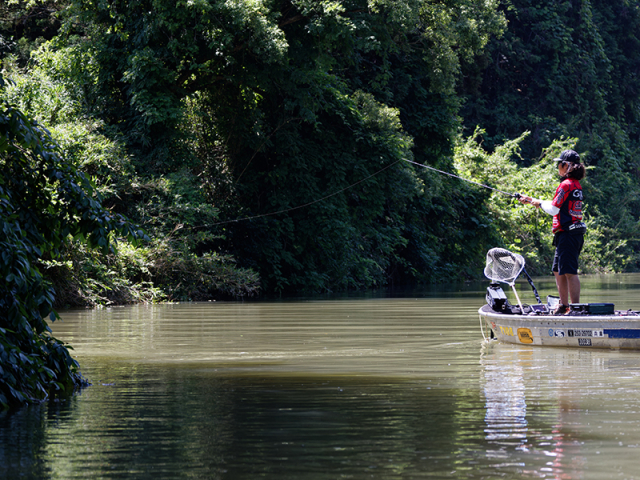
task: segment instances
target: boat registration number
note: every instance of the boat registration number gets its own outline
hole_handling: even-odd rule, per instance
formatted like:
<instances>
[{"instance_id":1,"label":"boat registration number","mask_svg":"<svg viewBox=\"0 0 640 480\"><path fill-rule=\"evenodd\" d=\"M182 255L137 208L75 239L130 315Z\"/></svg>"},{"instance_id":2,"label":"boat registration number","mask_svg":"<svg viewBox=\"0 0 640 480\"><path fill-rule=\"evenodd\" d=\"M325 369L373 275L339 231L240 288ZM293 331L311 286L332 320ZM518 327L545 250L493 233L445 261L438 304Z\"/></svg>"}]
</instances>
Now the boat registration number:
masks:
<instances>
[{"instance_id":1,"label":"boat registration number","mask_svg":"<svg viewBox=\"0 0 640 480\"><path fill-rule=\"evenodd\" d=\"M604 337L604 333L602 329L593 329L595 330L587 329L569 329L566 334L570 337Z\"/></svg>"}]
</instances>

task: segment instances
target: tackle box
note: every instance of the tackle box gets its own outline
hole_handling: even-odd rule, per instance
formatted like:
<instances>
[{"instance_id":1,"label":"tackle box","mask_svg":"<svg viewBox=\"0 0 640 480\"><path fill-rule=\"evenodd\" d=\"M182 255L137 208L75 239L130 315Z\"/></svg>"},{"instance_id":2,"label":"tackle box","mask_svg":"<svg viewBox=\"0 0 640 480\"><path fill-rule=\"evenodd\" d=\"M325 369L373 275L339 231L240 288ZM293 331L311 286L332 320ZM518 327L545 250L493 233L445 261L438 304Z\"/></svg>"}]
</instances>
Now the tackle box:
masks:
<instances>
[{"instance_id":1,"label":"tackle box","mask_svg":"<svg viewBox=\"0 0 640 480\"><path fill-rule=\"evenodd\" d=\"M589 303L587 304L582 303L578 304L570 304L571 312L586 314L591 315L613 315L615 312L613 303Z\"/></svg>"}]
</instances>

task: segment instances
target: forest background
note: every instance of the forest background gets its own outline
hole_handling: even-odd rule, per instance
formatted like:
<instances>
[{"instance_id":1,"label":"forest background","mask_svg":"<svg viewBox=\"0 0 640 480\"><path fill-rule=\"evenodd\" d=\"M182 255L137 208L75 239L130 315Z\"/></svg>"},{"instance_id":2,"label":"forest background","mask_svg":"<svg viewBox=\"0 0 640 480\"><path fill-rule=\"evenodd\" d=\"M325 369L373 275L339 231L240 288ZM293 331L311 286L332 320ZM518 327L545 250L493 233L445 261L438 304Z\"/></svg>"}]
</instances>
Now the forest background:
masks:
<instances>
[{"instance_id":1,"label":"forest background","mask_svg":"<svg viewBox=\"0 0 640 480\"><path fill-rule=\"evenodd\" d=\"M588 234L581 267L584 273L630 271L639 269L640 5L636 1L420 0L151 0L131 1L53 0L4 2L0 9L0 52L4 82L1 100L48 130L62 160L88 179L90 195L108 212L121 215L142 229L148 238L135 246L108 232L117 249L93 249L82 235L66 236L57 252L36 256L33 265L54 288L57 307L168 300L203 300L251 295L330 291L479 278L487 249L498 245L525 254L530 274L547 274L552 256L549 216L502 194L423 168L420 163L501 189L550 199L559 180L552 159L567 147L579 151L588 167L585 188ZM0 164L7 173L12 159L3 154ZM43 182L30 195L53 187Z\"/></svg>"},{"instance_id":2,"label":"forest background","mask_svg":"<svg viewBox=\"0 0 640 480\"><path fill-rule=\"evenodd\" d=\"M487 249L500 245L525 255L529 274L547 275L552 256L551 217L500 192L521 193L551 199L559 180L553 160L565 148L577 149L587 165L585 218L589 229L580 265L583 273L637 271L640 267L640 2L623 0L114 0L11 0L0 3L0 313L0 407L40 400L86 383L65 344L52 337L47 321L57 319L56 308L139 302L197 300L280 294L312 293L480 278ZM448 172L502 191L487 189L440 172Z\"/></svg>"}]
</instances>

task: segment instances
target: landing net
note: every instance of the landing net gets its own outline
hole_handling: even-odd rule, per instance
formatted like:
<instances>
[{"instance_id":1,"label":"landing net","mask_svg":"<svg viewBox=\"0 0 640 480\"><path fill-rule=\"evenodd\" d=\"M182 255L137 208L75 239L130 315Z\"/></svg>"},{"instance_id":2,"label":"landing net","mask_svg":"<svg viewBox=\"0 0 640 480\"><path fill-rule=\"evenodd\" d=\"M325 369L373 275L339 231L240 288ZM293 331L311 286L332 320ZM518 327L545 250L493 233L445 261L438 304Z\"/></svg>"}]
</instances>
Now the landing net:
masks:
<instances>
[{"instance_id":1,"label":"landing net","mask_svg":"<svg viewBox=\"0 0 640 480\"><path fill-rule=\"evenodd\" d=\"M499 248L494 248L488 251L486 259L486 265L484 271L484 275L493 282L502 282L513 286L517 278L524 268L525 264L524 257L518 254L515 254L505 249Z\"/></svg>"}]
</instances>

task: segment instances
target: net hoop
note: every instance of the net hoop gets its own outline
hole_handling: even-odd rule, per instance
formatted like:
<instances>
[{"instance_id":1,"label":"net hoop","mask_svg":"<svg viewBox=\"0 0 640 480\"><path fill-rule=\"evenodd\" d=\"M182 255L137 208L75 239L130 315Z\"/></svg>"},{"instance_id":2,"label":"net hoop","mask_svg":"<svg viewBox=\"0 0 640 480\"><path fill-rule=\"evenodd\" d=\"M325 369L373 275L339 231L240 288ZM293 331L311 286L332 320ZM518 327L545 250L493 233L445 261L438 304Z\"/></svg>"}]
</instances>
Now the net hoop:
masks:
<instances>
[{"instance_id":1,"label":"net hoop","mask_svg":"<svg viewBox=\"0 0 640 480\"><path fill-rule=\"evenodd\" d=\"M493 248L487 252L486 261L486 265L484 271L484 275L493 282L499 282L506 283L513 286L516 280L524 268L525 264L525 260L522 255L516 254L502 248Z\"/></svg>"}]
</instances>

